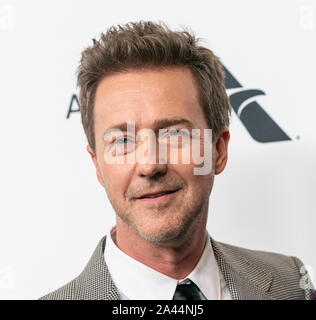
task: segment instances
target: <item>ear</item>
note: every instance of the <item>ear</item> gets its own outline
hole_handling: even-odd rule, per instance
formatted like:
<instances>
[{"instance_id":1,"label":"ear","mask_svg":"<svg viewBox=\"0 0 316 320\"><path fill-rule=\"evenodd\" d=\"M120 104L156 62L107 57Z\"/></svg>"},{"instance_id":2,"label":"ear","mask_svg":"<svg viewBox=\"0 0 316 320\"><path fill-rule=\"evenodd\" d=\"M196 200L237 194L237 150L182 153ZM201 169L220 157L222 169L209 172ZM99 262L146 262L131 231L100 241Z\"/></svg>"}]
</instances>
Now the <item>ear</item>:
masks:
<instances>
[{"instance_id":1,"label":"ear","mask_svg":"<svg viewBox=\"0 0 316 320\"><path fill-rule=\"evenodd\" d=\"M229 128L225 128L221 130L217 136L215 144L215 174L220 174L224 169L226 165L228 158L228 144L230 137L230 133L228 129Z\"/></svg>"},{"instance_id":2,"label":"ear","mask_svg":"<svg viewBox=\"0 0 316 320\"><path fill-rule=\"evenodd\" d=\"M94 164L95 165L97 178L100 184L104 187L106 187L105 186L101 173L96 157L96 156L93 151L89 144L88 144L86 148L86 149L90 155L92 160Z\"/></svg>"}]
</instances>

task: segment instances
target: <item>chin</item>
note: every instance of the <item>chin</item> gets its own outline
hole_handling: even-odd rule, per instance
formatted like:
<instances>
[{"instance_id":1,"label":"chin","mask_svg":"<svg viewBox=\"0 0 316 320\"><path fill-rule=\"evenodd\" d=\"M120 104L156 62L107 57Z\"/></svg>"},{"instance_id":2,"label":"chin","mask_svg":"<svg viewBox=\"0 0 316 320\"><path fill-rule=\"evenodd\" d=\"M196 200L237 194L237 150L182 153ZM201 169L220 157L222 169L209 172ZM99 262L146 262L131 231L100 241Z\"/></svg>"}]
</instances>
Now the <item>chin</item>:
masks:
<instances>
[{"instance_id":1,"label":"chin","mask_svg":"<svg viewBox=\"0 0 316 320\"><path fill-rule=\"evenodd\" d=\"M152 225L148 225L136 227L136 231L141 237L147 241L158 244L166 244L172 242L179 242L179 240L183 239L188 232L190 226L182 222L181 224L177 223L173 224L169 222L164 223L157 225L153 228Z\"/></svg>"}]
</instances>

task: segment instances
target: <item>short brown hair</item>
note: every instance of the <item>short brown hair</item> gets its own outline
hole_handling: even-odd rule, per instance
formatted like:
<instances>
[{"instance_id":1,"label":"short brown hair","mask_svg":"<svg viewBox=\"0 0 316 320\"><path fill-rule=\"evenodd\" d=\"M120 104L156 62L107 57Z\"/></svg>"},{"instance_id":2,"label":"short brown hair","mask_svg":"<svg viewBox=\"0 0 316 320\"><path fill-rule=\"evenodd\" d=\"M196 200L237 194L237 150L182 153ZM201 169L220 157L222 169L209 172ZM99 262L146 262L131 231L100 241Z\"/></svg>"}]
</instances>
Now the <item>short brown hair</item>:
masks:
<instances>
[{"instance_id":1,"label":"short brown hair","mask_svg":"<svg viewBox=\"0 0 316 320\"><path fill-rule=\"evenodd\" d=\"M231 112L231 107L226 93L223 68L217 56L209 49L198 45L198 40L192 32L185 30L176 32L171 30L164 22L154 23L150 21L139 21L111 27L105 33L101 33L100 40L92 39L93 45L85 49L82 53L80 64L77 70L77 84L79 88L79 101L82 123L89 144L95 154L95 141L93 112L95 95L98 85L106 76L135 69L150 68L162 68L170 66L185 66L189 67L198 85L200 102L208 123L213 132L213 138L224 127L229 125L229 116Z\"/></svg>"}]
</instances>

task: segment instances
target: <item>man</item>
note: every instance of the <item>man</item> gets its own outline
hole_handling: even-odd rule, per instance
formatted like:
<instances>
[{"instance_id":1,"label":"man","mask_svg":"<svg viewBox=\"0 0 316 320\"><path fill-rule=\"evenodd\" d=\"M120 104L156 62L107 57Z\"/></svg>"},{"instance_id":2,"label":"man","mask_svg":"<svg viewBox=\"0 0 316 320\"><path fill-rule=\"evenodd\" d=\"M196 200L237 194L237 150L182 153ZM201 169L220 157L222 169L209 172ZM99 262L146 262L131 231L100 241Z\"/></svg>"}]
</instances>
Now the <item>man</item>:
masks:
<instances>
[{"instance_id":1,"label":"man","mask_svg":"<svg viewBox=\"0 0 316 320\"><path fill-rule=\"evenodd\" d=\"M104 188L116 214L116 224L108 235L101 239L88 264L78 277L41 299L170 299L178 300L227 299L311 299L313 291L307 273L302 273L303 263L297 258L268 252L249 250L218 242L210 237L206 229L210 196L215 176L223 171L227 163L230 134L228 128L231 109L224 85L224 73L220 62L210 49L199 46L194 36L187 31L173 32L166 25L141 21L111 28L83 52L78 72L79 100L83 126L88 140L87 149L94 163L98 181ZM197 147L199 156L203 154L203 163L197 160ZM178 139L175 145L171 139L174 135ZM302 276L307 279L302 286Z\"/></svg>"}]
</instances>

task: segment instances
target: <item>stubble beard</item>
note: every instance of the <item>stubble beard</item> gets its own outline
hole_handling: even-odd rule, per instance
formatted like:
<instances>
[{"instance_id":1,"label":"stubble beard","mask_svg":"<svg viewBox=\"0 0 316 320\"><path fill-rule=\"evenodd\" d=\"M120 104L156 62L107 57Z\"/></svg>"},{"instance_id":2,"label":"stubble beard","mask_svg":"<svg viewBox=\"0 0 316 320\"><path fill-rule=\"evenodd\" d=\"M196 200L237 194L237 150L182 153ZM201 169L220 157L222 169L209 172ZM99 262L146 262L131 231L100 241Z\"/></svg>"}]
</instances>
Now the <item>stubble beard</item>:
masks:
<instances>
[{"instance_id":1,"label":"stubble beard","mask_svg":"<svg viewBox=\"0 0 316 320\"><path fill-rule=\"evenodd\" d=\"M175 247L180 246L184 243L190 242L195 237L197 232L202 232L201 226L206 220L207 211L206 204L208 207L208 201L200 201L195 203L185 210L186 214L182 215L176 222L172 223L168 229L158 233L153 231L143 232L135 220L135 215L137 215L137 211L125 210L121 210L117 207L115 211L120 219L128 226L134 230L141 238L159 247ZM171 213L165 213L166 214L172 215L172 211Z\"/></svg>"}]
</instances>

